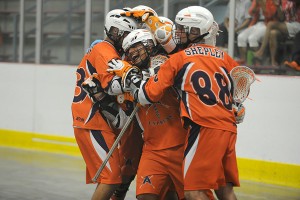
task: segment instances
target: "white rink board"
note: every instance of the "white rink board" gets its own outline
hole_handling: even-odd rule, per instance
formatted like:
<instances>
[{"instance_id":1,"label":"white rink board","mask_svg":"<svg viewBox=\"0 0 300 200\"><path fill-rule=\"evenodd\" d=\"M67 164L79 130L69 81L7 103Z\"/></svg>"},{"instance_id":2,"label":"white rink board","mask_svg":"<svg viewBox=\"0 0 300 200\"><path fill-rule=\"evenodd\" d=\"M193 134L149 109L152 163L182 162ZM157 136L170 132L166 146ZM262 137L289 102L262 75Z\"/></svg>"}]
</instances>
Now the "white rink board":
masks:
<instances>
[{"instance_id":1,"label":"white rink board","mask_svg":"<svg viewBox=\"0 0 300 200\"><path fill-rule=\"evenodd\" d=\"M2 77L0 81L1 100L0 111L1 109L0 120L0 129L18 130L45 134L49 134L73 137L71 106L76 78L75 67L68 66L46 65L25 64L7 63L0 63L0 73Z\"/></svg>"},{"instance_id":2,"label":"white rink board","mask_svg":"<svg viewBox=\"0 0 300 200\"><path fill-rule=\"evenodd\" d=\"M260 75L262 76L257 76L260 82L254 82L251 87L251 91L249 97L254 100L247 99L244 104L246 107L246 115L243 123L238 126L238 131L237 153L239 157L251 158L255 159L297 164L300 164L300 155L299 157L300 147L299 143L300 139L300 77L292 76L274 76Z\"/></svg>"},{"instance_id":3,"label":"white rink board","mask_svg":"<svg viewBox=\"0 0 300 200\"><path fill-rule=\"evenodd\" d=\"M1 76L0 83L1 100L0 109L0 129L16 130L73 137L71 107L76 77L75 72L77 67L71 66L45 65L6 63L0 63L0 72ZM245 104L246 108L246 116L244 122L239 127L237 146L237 153L238 157L297 164L300 164L300 144L299 146L300 137L300 77L284 76L275 76L259 75L260 82L255 82L252 86L250 96L253 100L246 100Z\"/></svg>"}]
</instances>

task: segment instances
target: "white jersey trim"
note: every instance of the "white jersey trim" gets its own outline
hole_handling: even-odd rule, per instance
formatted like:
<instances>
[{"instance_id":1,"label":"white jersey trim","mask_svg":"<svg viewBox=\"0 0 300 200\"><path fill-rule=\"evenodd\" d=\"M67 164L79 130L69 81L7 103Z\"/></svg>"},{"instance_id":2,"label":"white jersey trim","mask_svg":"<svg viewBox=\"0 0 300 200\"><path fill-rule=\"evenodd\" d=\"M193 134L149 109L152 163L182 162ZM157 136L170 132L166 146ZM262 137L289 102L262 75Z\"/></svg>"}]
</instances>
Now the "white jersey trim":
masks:
<instances>
[{"instance_id":1,"label":"white jersey trim","mask_svg":"<svg viewBox=\"0 0 300 200\"><path fill-rule=\"evenodd\" d=\"M105 150L99 145L91 132L90 130L90 136L93 146L96 151L98 155L101 159L103 162L106 159L107 155ZM110 166L109 161L108 163L107 161L106 166L111 172L112 170Z\"/></svg>"},{"instance_id":2,"label":"white jersey trim","mask_svg":"<svg viewBox=\"0 0 300 200\"><path fill-rule=\"evenodd\" d=\"M199 138L200 134L199 133L193 145L189 151L185 158L184 167L184 178L185 178L187 171L188 170L191 163L194 157L198 146Z\"/></svg>"},{"instance_id":3,"label":"white jersey trim","mask_svg":"<svg viewBox=\"0 0 300 200\"><path fill-rule=\"evenodd\" d=\"M152 104L152 102L148 101L145 95L143 88L146 83L146 81L142 81L140 85L140 88L138 92L138 101L141 105Z\"/></svg>"}]
</instances>

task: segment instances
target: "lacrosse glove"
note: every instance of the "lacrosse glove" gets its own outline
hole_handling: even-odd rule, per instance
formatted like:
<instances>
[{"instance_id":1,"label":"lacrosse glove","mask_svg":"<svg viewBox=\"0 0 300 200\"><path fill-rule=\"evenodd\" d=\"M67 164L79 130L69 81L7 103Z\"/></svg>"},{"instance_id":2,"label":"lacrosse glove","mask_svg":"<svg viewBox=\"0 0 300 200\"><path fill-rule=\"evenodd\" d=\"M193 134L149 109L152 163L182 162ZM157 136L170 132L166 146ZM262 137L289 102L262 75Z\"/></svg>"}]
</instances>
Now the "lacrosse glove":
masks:
<instances>
[{"instance_id":1,"label":"lacrosse glove","mask_svg":"<svg viewBox=\"0 0 300 200\"><path fill-rule=\"evenodd\" d=\"M235 116L236 122L238 124L242 123L244 119L245 115L245 106L244 108L243 104L241 104L238 106L237 106L233 104L233 108Z\"/></svg>"}]
</instances>

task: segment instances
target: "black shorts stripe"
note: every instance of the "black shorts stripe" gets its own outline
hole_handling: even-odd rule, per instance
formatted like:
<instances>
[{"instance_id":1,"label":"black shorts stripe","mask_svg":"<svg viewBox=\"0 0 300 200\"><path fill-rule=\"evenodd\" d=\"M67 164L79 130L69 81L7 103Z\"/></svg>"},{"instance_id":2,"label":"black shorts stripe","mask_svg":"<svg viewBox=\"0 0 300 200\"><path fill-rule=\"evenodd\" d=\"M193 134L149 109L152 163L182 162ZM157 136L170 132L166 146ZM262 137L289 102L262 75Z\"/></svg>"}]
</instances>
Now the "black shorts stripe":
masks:
<instances>
[{"instance_id":1,"label":"black shorts stripe","mask_svg":"<svg viewBox=\"0 0 300 200\"><path fill-rule=\"evenodd\" d=\"M185 150L184 155L184 159L188 153L195 142L197 137L200 132L200 130L201 126L197 124L193 123L190 124L191 128L189 132L188 143L188 144Z\"/></svg>"},{"instance_id":2,"label":"black shorts stripe","mask_svg":"<svg viewBox=\"0 0 300 200\"><path fill-rule=\"evenodd\" d=\"M102 134L100 130L91 130L91 132L93 136L99 145L108 153L109 151L109 149Z\"/></svg>"}]
</instances>

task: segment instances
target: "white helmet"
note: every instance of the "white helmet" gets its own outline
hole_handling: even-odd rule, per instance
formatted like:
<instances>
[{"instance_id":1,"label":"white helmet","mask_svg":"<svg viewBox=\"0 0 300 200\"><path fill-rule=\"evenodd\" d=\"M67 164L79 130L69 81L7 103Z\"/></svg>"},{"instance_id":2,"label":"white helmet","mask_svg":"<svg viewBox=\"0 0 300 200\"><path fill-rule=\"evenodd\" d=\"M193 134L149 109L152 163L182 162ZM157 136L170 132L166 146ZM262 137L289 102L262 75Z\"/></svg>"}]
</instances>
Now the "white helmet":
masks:
<instances>
[{"instance_id":1,"label":"white helmet","mask_svg":"<svg viewBox=\"0 0 300 200\"><path fill-rule=\"evenodd\" d=\"M119 29L119 31L118 35L121 36L123 35L124 31L126 31L130 32L136 29L137 29L138 25L136 21L133 19L129 17L123 16L121 16L121 13L124 13L125 11L121 9L115 9L111 11L106 15L105 26L106 32L109 32L111 27L115 27Z\"/></svg>"},{"instance_id":2,"label":"white helmet","mask_svg":"<svg viewBox=\"0 0 300 200\"><path fill-rule=\"evenodd\" d=\"M143 5L139 5L131 9L135 11L136 10L145 10L150 12L154 14L154 16L158 16L156 12L150 7Z\"/></svg>"},{"instance_id":3,"label":"white helmet","mask_svg":"<svg viewBox=\"0 0 300 200\"><path fill-rule=\"evenodd\" d=\"M199 6L190 6L179 11L176 16L175 18L175 22L180 25L182 25L186 27L189 34L192 27L199 28L200 30L200 35L202 35L207 33L209 34L204 37L204 39L209 37L210 35L211 28L214 22L214 18L211 12L207 9L203 7Z\"/></svg>"},{"instance_id":4,"label":"white helmet","mask_svg":"<svg viewBox=\"0 0 300 200\"><path fill-rule=\"evenodd\" d=\"M125 54L130 61L136 66L141 69L145 69L149 67L150 61L150 57L154 55L156 52L156 41L154 37L151 32L145 29L138 29L133 31L126 36L123 41L122 47ZM138 47L131 50L130 49L134 47ZM143 50L140 48L144 48L145 51L141 51Z\"/></svg>"},{"instance_id":5,"label":"white helmet","mask_svg":"<svg viewBox=\"0 0 300 200\"><path fill-rule=\"evenodd\" d=\"M209 31L209 33L208 37L205 37L205 42L203 43L213 46L217 45L216 44L216 38L219 34L219 27L217 22L215 21L214 20L212 27L211 26L211 31Z\"/></svg>"},{"instance_id":6,"label":"white helmet","mask_svg":"<svg viewBox=\"0 0 300 200\"><path fill-rule=\"evenodd\" d=\"M133 31L126 36L123 41L122 47L125 53L132 45L133 45L139 42L143 43L145 47L147 44L148 46L148 40L152 40L155 47L156 45L156 41L154 37L151 32L145 29L138 29Z\"/></svg>"}]
</instances>

